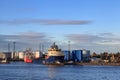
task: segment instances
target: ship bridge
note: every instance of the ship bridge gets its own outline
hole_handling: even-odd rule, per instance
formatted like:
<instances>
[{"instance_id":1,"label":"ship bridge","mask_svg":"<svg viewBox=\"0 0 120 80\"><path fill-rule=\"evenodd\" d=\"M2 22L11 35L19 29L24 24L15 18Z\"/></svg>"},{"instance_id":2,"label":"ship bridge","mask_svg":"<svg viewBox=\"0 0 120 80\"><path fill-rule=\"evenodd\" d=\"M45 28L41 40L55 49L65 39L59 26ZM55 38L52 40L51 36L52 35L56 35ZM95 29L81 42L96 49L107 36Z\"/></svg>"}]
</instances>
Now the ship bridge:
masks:
<instances>
[{"instance_id":1,"label":"ship bridge","mask_svg":"<svg viewBox=\"0 0 120 80\"><path fill-rule=\"evenodd\" d=\"M52 50L56 51L60 51L62 50L57 47L59 46L55 44L55 41L52 46L47 50L50 51L54 51Z\"/></svg>"}]
</instances>

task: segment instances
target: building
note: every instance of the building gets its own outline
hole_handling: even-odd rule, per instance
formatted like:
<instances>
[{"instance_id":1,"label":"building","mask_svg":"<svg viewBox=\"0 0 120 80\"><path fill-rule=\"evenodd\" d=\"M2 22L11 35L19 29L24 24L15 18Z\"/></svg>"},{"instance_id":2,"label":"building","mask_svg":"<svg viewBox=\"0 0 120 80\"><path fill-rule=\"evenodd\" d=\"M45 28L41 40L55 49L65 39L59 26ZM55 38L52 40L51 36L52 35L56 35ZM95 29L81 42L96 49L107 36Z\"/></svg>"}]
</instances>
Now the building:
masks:
<instances>
[{"instance_id":1,"label":"building","mask_svg":"<svg viewBox=\"0 0 120 80\"><path fill-rule=\"evenodd\" d=\"M85 62L90 62L91 58L90 60L90 50L83 49L82 52L83 57L82 55L82 61Z\"/></svg>"},{"instance_id":2,"label":"building","mask_svg":"<svg viewBox=\"0 0 120 80\"><path fill-rule=\"evenodd\" d=\"M61 51L64 53L64 59L65 61L69 61L71 57L70 56L70 51L66 50Z\"/></svg>"},{"instance_id":3,"label":"building","mask_svg":"<svg viewBox=\"0 0 120 80\"><path fill-rule=\"evenodd\" d=\"M77 62L81 62L82 61L83 53L82 55L82 50L73 50L72 53L72 61Z\"/></svg>"}]
</instances>

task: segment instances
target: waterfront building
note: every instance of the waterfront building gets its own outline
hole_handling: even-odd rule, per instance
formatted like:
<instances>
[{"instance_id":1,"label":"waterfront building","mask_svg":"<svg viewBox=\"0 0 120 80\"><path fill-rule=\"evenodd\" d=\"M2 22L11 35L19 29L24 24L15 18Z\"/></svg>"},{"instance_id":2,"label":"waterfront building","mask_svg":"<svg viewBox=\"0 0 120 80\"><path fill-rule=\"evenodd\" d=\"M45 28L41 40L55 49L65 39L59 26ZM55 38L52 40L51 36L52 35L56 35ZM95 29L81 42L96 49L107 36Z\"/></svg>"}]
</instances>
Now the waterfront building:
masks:
<instances>
[{"instance_id":1,"label":"waterfront building","mask_svg":"<svg viewBox=\"0 0 120 80\"><path fill-rule=\"evenodd\" d=\"M82 61L85 62L90 62L90 50L83 49L82 52Z\"/></svg>"},{"instance_id":2,"label":"waterfront building","mask_svg":"<svg viewBox=\"0 0 120 80\"><path fill-rule=\"evenodd\" d=\"M8 52L0 52L0 63L8 63L7 59L10 59L11 55L10 57L11 54Z\"/></svg>"},{"instance_id":3,"label":"waterfront building","mask_svg":"<svg viewBox=\"0 0 120 80\"><path fill-rule=\"evenodd\" d=\"M34 51L33 54L34 54L34 58L37 59L43 57L43 52L39 51Z\"/></svg>"},{"instance_id":4,"label":"waterfront building","mask_svg":"<svg viewBox=\"0 0 120 80\"><path fill-rule=\"evenodd\" d=\"M6 58L6 54L2 52L0 52L0 59L5 59Z\"/></svg>"},{"instance_id":5,"label":"waterfront building","mask_svg":"<svg viewBox=\"0 0 120 80\"><path fill-rule=\"evenodd\" d=\"M72 57L68 55L70 55L70 51L66 50L61 51L64 53L64 61L69 61L71 58Z\"/></svg>"},{"instance_id":6,"label":"waterfront building","mask_svg":"<svg viewBox=\"0 0 120 80\"><path fill-rule=\"evenodd\" d=\"M72 53L72 60L75 62L80 62L84 59L83 58L82 50L73 50Z\"/></svg>"},{"instance_id":7,"label":"waterfront building","mask_svg":"<svg viewBox=\"0 0 120 80\"><path fill-rule=\"evenodd\" d=\"M72 50L72 60L75 62L90 62L91 59L89 58L91 57L90 54L90 50L83 49L81 50Z\"/></svg>"},{"instance_id":8,"label":"waterfront building","mask_svg":"<svg viewBox=\"0 0 120 80\"><path fill-rule=\"evenodd\" d=\"M20 60L24 60L25 53L23 52L25 51L19 51L18 54L18 56Z\"/></svg>"},{"instance_id":9,"label":"waterfront building","mask_svg":"<svg viewBox=\"0 0 120 80\"><path fill-rule=\"evenodd\" d=\"M11 54L11 58L14 59L20 58L19 57L19 53L17 52L12 52Z\"/></svg>"}]
</instances>

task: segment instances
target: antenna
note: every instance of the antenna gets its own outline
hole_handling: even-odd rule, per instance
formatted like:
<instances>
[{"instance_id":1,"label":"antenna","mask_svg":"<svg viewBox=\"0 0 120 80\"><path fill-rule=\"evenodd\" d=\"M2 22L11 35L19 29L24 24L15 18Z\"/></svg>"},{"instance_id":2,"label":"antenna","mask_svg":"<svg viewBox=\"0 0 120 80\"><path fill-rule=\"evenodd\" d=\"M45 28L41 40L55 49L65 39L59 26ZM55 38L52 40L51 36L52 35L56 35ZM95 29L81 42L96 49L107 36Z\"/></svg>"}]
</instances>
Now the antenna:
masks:
<instances>
[{"instance_id":1,"label":"antenna","mask_svg":"<svg viewBox=\"0 0 120 80\"><path fill-rule=\"evenodd\" d=\"M68 41L68 55L70 61L70 41Z\"/></svg>"}]
</instances>

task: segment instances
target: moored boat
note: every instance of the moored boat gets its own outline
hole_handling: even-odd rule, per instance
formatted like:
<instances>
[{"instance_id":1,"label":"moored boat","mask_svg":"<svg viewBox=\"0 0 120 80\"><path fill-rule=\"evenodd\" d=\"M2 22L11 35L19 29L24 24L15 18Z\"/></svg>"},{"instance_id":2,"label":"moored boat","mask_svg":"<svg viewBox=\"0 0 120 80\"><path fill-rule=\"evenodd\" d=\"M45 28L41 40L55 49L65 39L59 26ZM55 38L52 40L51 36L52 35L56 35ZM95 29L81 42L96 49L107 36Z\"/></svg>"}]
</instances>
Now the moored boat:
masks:
<instances>
[{"instance_id":1,"label":"moored boat","mask_svg":"<svg viewBox=\"0 0 120 80\"><path fill-rule=\"evenodd\" d=\"M32 63L33 61L33 53L29 50L28 49L25 53L24 60L24 62L28 63Z\"/></svg>"},{"instance_id":2,"label":"moored boat","mask_svg":"<svg viewBox=\"0 0 120 80\"><path fill-rule=\"evenodd\" d=\"M60 50L57 45L54 43L53 44L50 48L49 48L47 53L45 57L44 64L46 64L50 65L48 64L53 65L64 65L64 55L62 51L61 52L61 48Z\"/></svg>"},{"instance_id":3,"label":"moored boat","mask_svg":"<svg viewBox=\"0 0 120 80\"><path fill-rule=\"evenodd\" d=\"M6 57L5 59L0 59L0 63L3 64L9 63L11 62L7 61Z\"/></svg>"}]
</instances>

